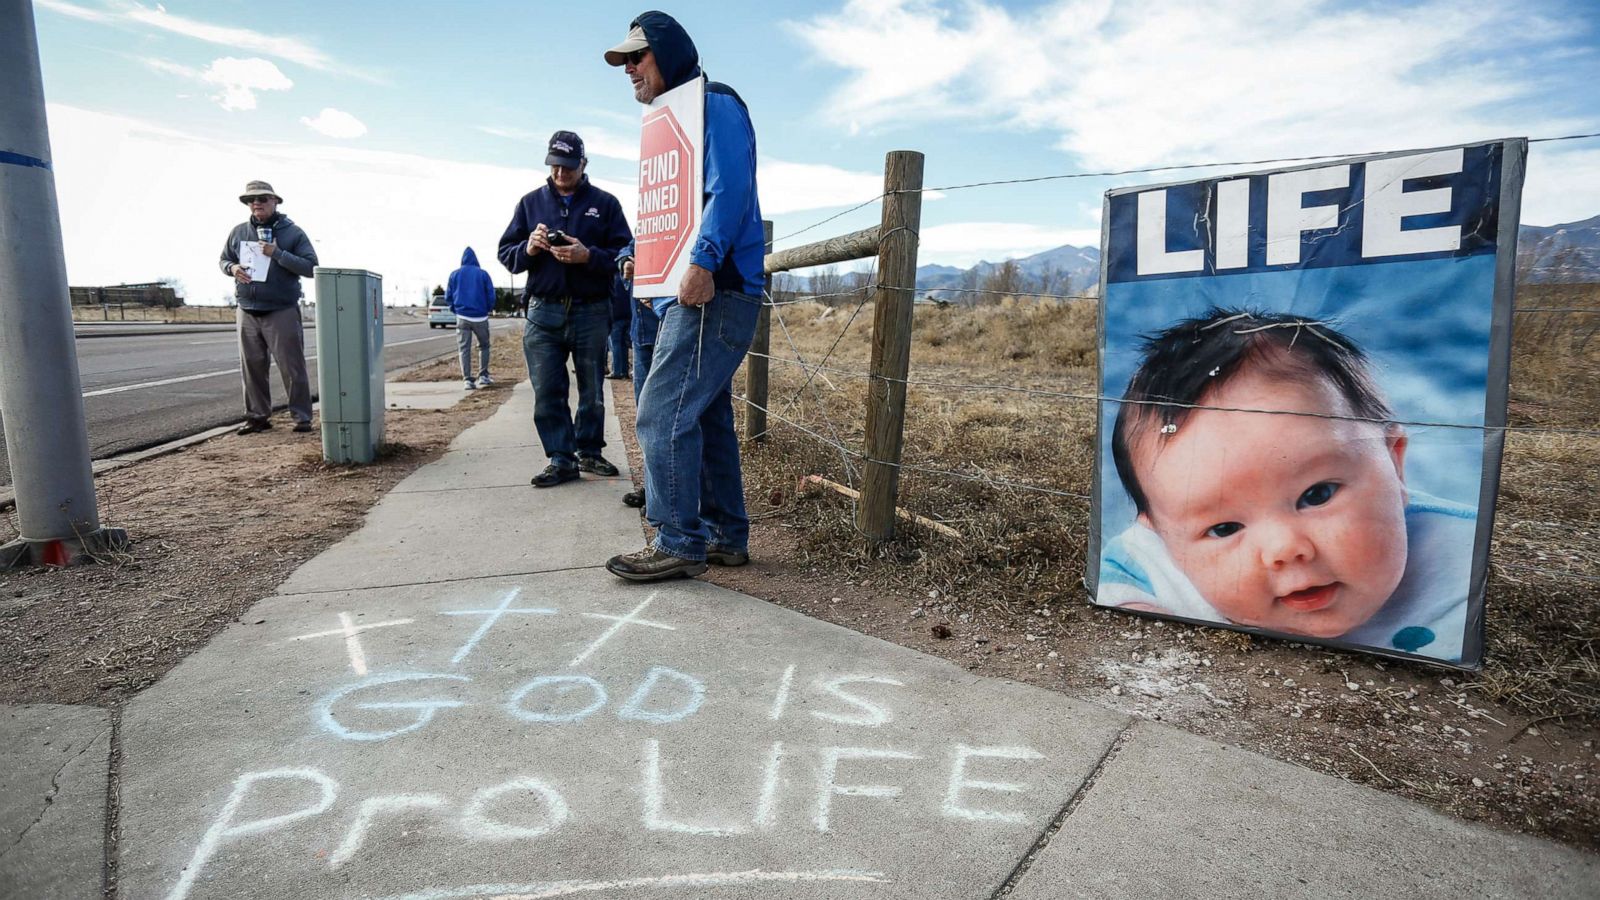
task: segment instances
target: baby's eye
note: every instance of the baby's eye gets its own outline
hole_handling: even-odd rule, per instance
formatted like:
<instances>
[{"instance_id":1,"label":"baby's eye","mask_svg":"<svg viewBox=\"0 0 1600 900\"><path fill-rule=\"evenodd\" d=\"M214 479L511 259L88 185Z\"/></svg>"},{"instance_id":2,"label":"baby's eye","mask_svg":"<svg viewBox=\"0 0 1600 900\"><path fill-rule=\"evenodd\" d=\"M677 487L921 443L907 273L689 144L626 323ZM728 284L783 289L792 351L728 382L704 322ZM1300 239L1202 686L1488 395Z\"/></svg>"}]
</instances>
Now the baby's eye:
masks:
<instances>
[{"instance_id":1,"label":"baby's eye","mask_svg":"<svg viewBox=\"0 0 1600 900\"><path fill-rule=\"evenodd\" d=\"M1330 501L1340 487L1337 483L1323 482L1313 485L1304 492L1297 503L1297 508L1315 507L1323 505Z\"/></svg>"},{"instance_id":2,"label":"baby's eye","mask_svg":"<svg viewBox=\"0 0 1600 900\"><path fill-rule=\"evenodd\" d=\"M1236 533L1244 527L1241 523L1233 522L1225 522L1214 525L1207 529L1205 533L1207 536L1219 538L1226 538Z\"/></svg>"}]
</instances>

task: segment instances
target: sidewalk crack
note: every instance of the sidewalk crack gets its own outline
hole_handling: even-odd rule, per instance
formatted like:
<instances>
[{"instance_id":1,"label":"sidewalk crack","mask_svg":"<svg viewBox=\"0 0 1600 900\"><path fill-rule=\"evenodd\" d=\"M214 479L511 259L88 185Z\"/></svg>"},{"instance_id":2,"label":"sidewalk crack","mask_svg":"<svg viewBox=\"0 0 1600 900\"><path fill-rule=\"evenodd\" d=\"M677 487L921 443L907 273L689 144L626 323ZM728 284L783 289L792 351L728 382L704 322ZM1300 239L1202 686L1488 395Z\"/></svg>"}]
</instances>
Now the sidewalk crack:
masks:
<instances>
[{"instance_id":1,"label":"sidewalk crack","mask_svg":"<svg viewBox=\"0 0 1600 900\"><path fill-rule=\"evenodd\" d=\"M50 786L39 813L18 835L11 845L0 851L1 860L20 845L32 828L39 824L49 811L59 790L59 781L64 770L92 748L99 739L111 730L108 728L89 739L83 748L71 756L59 767L51 778Z\"/></svg>"},{"instance_id":2,"label":"sidewalk crack","mask_svg":"<svg viewBox=\"0 0 1600 900\"><path fill-rule=\"evenodd\" d=\"M1116 735L1080 785L1017 863L1006 879L990 896L990 900L998 900L1009 897L1069 818L1082 802L1107 767L1121 752L1137 722L1131 720Z\"/></svg>"}]
</instances>

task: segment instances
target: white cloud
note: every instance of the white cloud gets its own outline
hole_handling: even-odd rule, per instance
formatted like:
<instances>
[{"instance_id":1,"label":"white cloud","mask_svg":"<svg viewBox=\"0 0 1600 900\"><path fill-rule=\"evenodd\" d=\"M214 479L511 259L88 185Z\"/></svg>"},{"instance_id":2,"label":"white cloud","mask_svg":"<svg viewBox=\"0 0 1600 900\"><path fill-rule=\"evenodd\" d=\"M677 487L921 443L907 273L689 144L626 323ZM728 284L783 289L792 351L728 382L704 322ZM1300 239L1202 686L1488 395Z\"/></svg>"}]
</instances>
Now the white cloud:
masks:
<instances>
[{"instance_id":1,"label":"white cloud","mask_svg":"<svg viewBox=\"0 0 1600 900\"><path fill-rule=\"evenodd\" d=\"M1157 0L1061 0L1017 14L981 0L961 3L955 12L926 0L851 0L838 12L788 26L822 60L846 71L846 81L827 99L822 114L835 127L875 128L938 121L980 122L1055 134L1058 145L1088 169L1118 169L1177 162L1368 151L1444 144L1514 133L1549 132L1575 124L1518 101L1552 88L1522 66L1530 65L1522 53L1569 32L1521 6L1434 1L1405 5L1227 0L1184 8Z\"/></svg>"},{"instance_id":2,"label":"white cloud","mask_svg":"<svg viewBox=\"0 0 1600 900\"><path fill-rule=\"evenodd\" d=\"M1600 149L1591 141L1586 146L1578 144L1536 144L1531 147L1528 161L1521 221L1528 224L1547 225L1563 224L1591 218L1600 210L1600 194L1595 190L1600 184Z\"/></svg>"},{"instance_id":3,"label":"white cloud","mask_svg":"<svg viewBox=\"0 0 1600 900\"><path fill-rule=\"evenodd\" d=\"M35 0L34 6L59 14L85 21L104 23L112 21L115 17L109 13L58 0Z\"/></svg>"},{"instance_id":4,"label":"white cloud","mask_svg":"<svg viewBox=\"0 0 1600 900\"><path fill-rule=\"evenodd\" d=\"M219 88L221 92L211 97L226 110L251 110L257 107L256 91L287 90L293 87L293 82L270 61L258 58L243 59L225 57L214 60L200 75L201 80Z\"/></svg>"},{"instance_id":5,"label":"white cloud","mask_svg":"<svg viewBox=\"0 0 1600 900\"><path fill-rule=\"evenodd\" d=\"M200 70L168 60L154 57L138 57L138 61L144 65L156 71L198 81L203 79L203 74Z\"/></svg>"},{"instance_id":6,"label":"white cloud","mask_svg":"<svg viewBox=\"0 0 1600 900\"><path fill-rule=\"evenodd\" d=\"M533 142L541 140L541 136L529 130L510 127L476 125L478 130L489 135L519 142Z\"/></svg>"},{"instance_id":7,"label":"white cloud","mask_svg":"<svg viewBox=\"0 0 1600 900\"><path fill-rule=\"evenodd\" d=\"M919 264L935 263L965 268L981 261L996 261L1027 256L1067 244L1099 247L1100 231L1096 229L1072 229L1054 228L1027 223L974 221L925 227L920 231Z\"/></svg>"},{"instance_id":8,"label":"white cloud","mask_svg":"<svg viewBox=\"0 0 1600 900\"><path fill-rule=\"evenodd\" d=\"M326 136L338 139L353 139L365 135L368 129L365 124L349 113L332 108L323 108L316 118L301 117L300 122L313 130Z\"/></svg>"},{"instance_id":9,"label":"white cloud","mask_svg":"<svg viewBox=\"0 0 1600 900\"><path fill-rule=\"evenodd\" d=\"M138 61L153 70L206 84L219 89L219 92L209 97L226 110L254 110L257 106L256 91L290 90L294 83L270 61L258 58L242 59L227 57L216 59L202 71L165 59L139 56Z\"/></svg>"},{"instance_id":10,"label":"white cloud","mask_svg":"<svg viewBox=\"0 0 1600 900\"><path fill-rule=\"evenodd\" d=\"M636 163L638 159L639 142L637 134L623 135L606 128L590 125L581 125L572 129L584 139L586 155L592 158L598 157ZM552 135L551 131L535 131L523 128L502 126L478 125L477 130L489 135L518 142L533 144L543 147Z\"/></svg>"},{"instance_id":11,"label":"white cloud","mask_svg":"<svg viewBox=\"0 0 1600 900\"><path fill-rule=\"evenodd\" d=\"M798 163L764 157L759 160L758 182L763 215L769 217L794 212L858 204L882 193L882 174L852 171L825 164ZM637 164L639 143L637 136L590 125L574 129L583 137L588 155ZM478 125L478 130L497 137L543 145L549 134L511 127ZM936 192L928 192L926 199L938 199L941 195Z\"/></svg>"},{"instance_id":12,"label":"white cloud","mask_svg":"<svg viewBox=\"0 0 1600 900\"><path fill-rule=\"evenodd\" d=\"M53 104L47 109L70 283L91 285L144 281L169 274L184 280L190 303L222 303L233 291L215 264L228 230L248 214L237 198L248 179L267 179L285 199L283 211L306 229L324 265L368 269L383 274L387 300L410 304L457 266L463 248L472 245L497 284L507 285L509 276L495 259L497 242L519 197L543 183L542 170L475 164L333 144L294 144L270 141L212 139L135 119ZM104 227L113 207L131 210L147 240L127 241L125 232ZM601 181L599 186L625 197L632 186Z\"/></svg>"},{"instance_id":13,"label":"white cloud","mask_svg":"<svg viewBox=\"0 0 1600 900\"><path fill-rule=\"evenodd\" d=\"M121 26L143 26L246 52L263 54L317 70L345 74L373 82L382 82L377 76L338 63L312 45L298 38L262 32L246 28L218 25L170 13L159 3L153 8L137 3L119 3L109 9L99 10L59 0L37 0L38 7L81 20Z\"/></svg>"},{"instance_id":14,"label":"white cloud","mask_svg":"<svg viewBox=\"0 0 1600 900\"><path fill-rule=\"evenodd\" d=\"M860 204L883 192L883 177L881 173L855 172L824 164L799 163L763 158L759 163L758 182L763 215L768 217L792 212Z\"/></svg>"}]
</instances>

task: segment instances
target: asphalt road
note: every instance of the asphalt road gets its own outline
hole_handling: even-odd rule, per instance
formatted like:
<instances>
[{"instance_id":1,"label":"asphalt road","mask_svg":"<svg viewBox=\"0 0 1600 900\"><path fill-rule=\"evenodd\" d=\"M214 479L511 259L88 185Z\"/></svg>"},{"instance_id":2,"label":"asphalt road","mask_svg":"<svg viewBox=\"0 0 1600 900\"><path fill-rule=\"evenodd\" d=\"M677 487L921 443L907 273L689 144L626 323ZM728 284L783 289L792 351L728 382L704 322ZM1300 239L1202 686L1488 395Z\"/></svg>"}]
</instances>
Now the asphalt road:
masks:
<instances>
[{"instance_id":1,"label":"asphalt road","mask_svg":"<svg viewBox=\"0 0 1600 900\"><path fill-rule=\"evenodd\" d=\"M242 421L243 413L237 343L232 326L171 326L182 333L120 335L113 329L152 331L163 326L79 326L76 347L92 456L97 459L153 446L223 424ZM424 322L404 320L385 323L385 370L391 371L456 351L454 329L431 330ZM306 330L309 375L314 396L317 390L315 329ZM0 487L12 484L9 457L0 445ZM275 365L271 377L275 407L281 408L286 399ZM501 340L521 332L506 330L521 322L503 324L497 320L494 337ZM115 336L85 337L90 332Z\"/></svg>"}]
</instances>

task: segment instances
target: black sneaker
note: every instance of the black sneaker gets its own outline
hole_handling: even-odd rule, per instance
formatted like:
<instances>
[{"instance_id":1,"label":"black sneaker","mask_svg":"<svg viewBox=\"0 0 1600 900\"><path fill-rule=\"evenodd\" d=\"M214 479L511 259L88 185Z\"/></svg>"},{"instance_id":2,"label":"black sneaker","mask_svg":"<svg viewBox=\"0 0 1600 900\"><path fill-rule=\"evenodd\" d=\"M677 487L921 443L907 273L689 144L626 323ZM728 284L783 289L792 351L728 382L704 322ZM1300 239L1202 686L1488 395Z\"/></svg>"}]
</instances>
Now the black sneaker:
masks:
<instances>
[{"instance_id":1,"label":"black sneaker","mask_svg":"<svg viewBox=\"0 0 1600 900\"><path fill-rule=\"evenodd\" d=\"M643 488L639 488L631 491L623 495L622 502L627 507L640 509L644 508L646 501L645 492Z\"/></svg>"},{"instance_id":2,"label":"black sneaker","mask_svg":"<svg viewBox=\"0 0 1600 900\"><path fill-rule=\"evenodd\" d=\"M579 478L579 470L575 468L560 467L552 463L532 478L530 483L537 488L543 488L552 487Z\"/></svg>"},{"instance_id":3,"label":"black sneaker","mask_svg":"<svg viewBox=\"0 0 1600 900\"><path fill-rule=\"evenodd\" d=\"M607 561L606 568L613 574L630 581L651 582L680 577L695 577L708 570L705 562L680 558L652 547L647 547L641 551L613 557Z\"/></svg>"},{"instance_id":4,"label":"black sneaker","mask_svg":"<svg viewBox=\"0 0 1600 900\"><path fill-rule=\"evenodd\" d=\"M293 432L300 433L309 433L314 429L310 421L299 421L293 427Z\"/></svg>"},{"instance_id":5,"label":"black sneaker","mask_svg":"<svg viewBox=\"0 0 1600 900\"><path fill-rule=\"evenodd\" d=\"M599 455L593 456L580 456L578 460L578 470L606 477L616 476L620 473L617 467Z\"/></svg>"},{"instance_id":6,"label":"black sneaker","mask_svg":"<svg viewBox=\"0 0 1600 900\"><path fill-rule=\"evenodd\" d=\"M750 558L748 551L740 551L714 546L707 546L707 560L709 564L727 567L737 567L749 564Z\"/></svg>"},{"instance_id":7,"label":"black sneaker","mask_svg":"<svg viewBox=\"0 0 1600 900\"><path fill-rule=\"evenodd\" d=\"M273 426L269 420L260 420L250 419L237 429L236 434L241 435L249 435L270 430Z\"/></svg>"}]
</instances>

